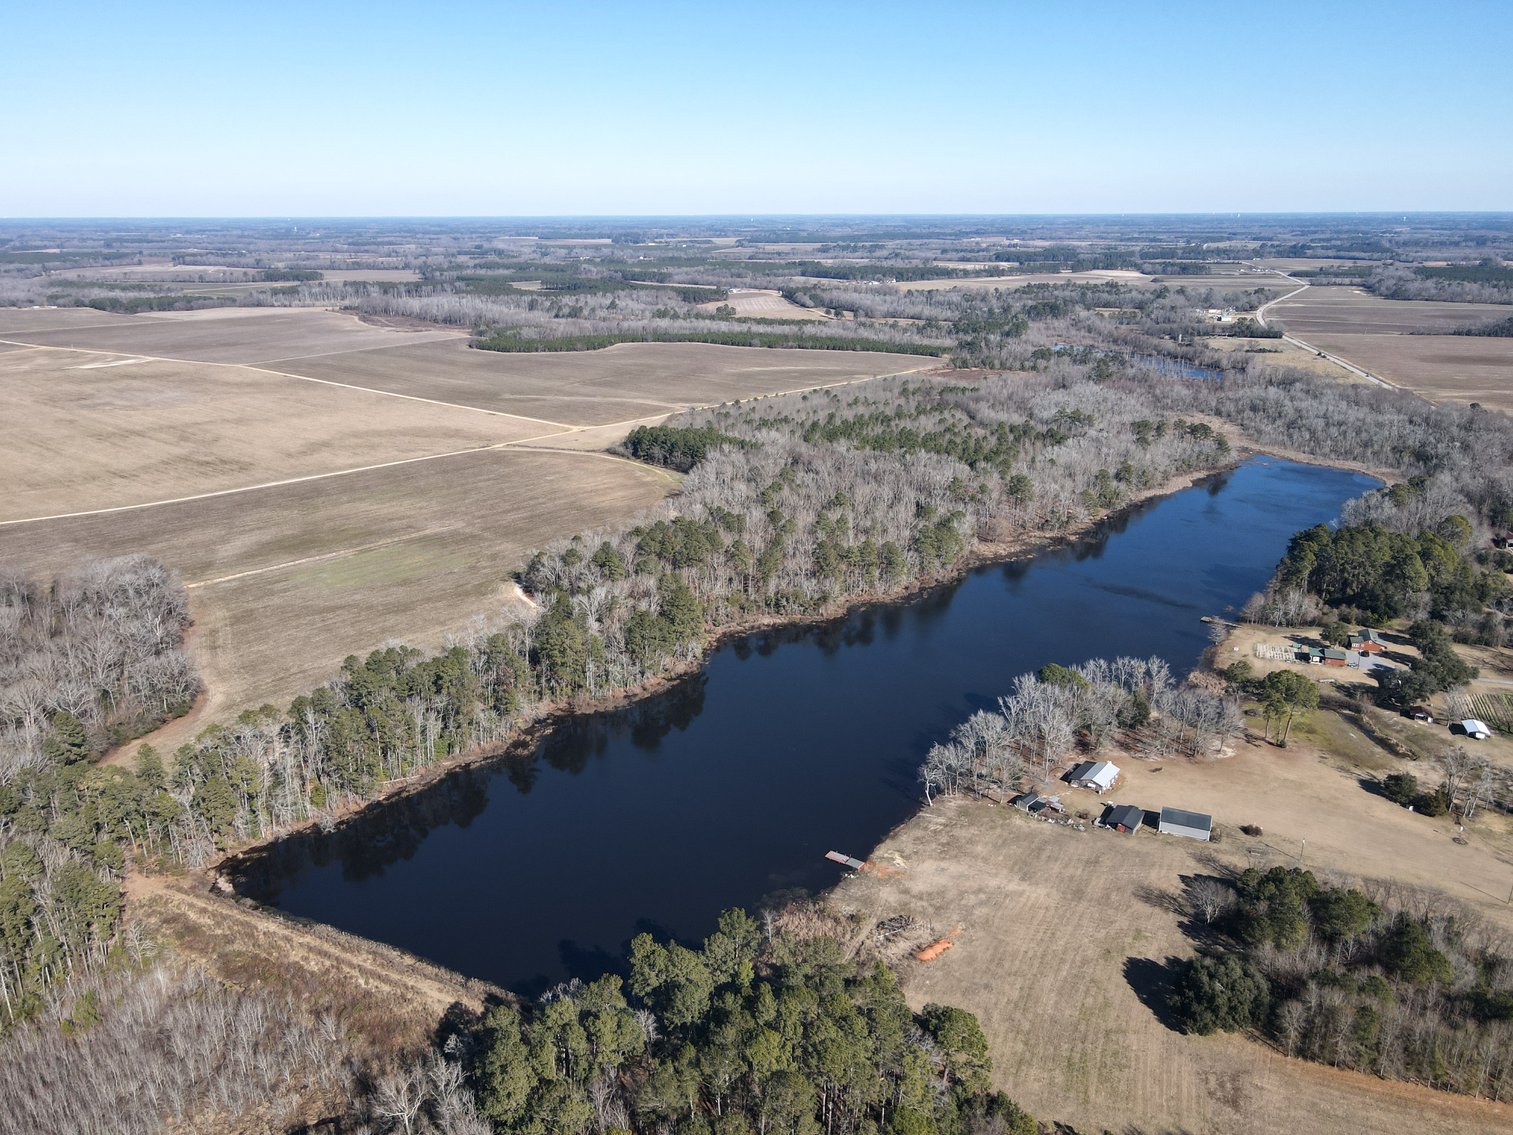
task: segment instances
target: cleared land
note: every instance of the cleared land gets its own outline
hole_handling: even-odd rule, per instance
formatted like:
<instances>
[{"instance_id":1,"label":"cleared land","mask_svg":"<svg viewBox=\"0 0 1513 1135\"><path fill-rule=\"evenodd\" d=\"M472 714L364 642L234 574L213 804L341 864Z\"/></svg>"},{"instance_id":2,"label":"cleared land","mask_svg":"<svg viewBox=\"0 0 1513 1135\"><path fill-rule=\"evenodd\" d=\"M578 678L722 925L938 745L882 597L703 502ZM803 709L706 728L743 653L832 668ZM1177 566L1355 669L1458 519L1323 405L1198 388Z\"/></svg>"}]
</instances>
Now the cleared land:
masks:
<instances>
[{"instance_id":1,"label":"cleared land","mask_svg":"<svg viewBox=\"0 0 1513 1135\"><path fill-rule=\"evenodd\" d=\"M1480 403L1480 405L1513 413L1513 339L1469 336L1329 333L1315 335L1312 342L1434 402Z\"/></svg>"},{"instance_id":2,"label":"cleared land","mask_svg":"<svg viewBox=\"0 0 1513 1135\"><path fill-rule=\"evenodd\" d=\"M578 425L598 425L641 418L689 406L842 383L901 372L939 367L941 360L922 356L847 351L781 350L699 344L623 344L596 351L523 354L475 350L457 340L345 355L337 354L280 364L280 369L327 380Z\"/></svg>"},{"instance_id":3,"label":"cleared land","mask_svg":"<svg viewBox=\"0 0 1513 1135\"><path fill-rule=\"evenodd\" d=\"M0 334L59 329L78 329L118 325L132 321L135 317L98 311L91 308L76 307L58 308L0 308Z\"/></svg>"},{"instance_id":4,"label":"cleared land","mask_svg":"<svg viewBox=\"0 0 1513 1135\"><path fill-rule=\"evenodd\" d=\"M0 401L17 441L0 459L0 475L12 490L0 506L0 563L40 575L94 556L148 552L180 571L191 589L192 645L212 695L192 720L168 727L178 741L203 722L267 700L279 702L327 679L345 657L394 638L432 647L472 617L514 601L507 579L532 547L631 515L666 495L677 478L597 452L620 440L632 423L657 421L678 407L841 383L940 364L930 357L644 343L561 355L509 355L471 350L456 333L396 331L330 311L225 310L132 317L46 309L1 312Z\"/></svg>"},{"instance_id":5,"label":"cleared land","mask_svg":"<svg viewBox=\"0 0 1513 1135\"><path fill-rule=\"evenodd\" d=\"M903 870L863 874L841 884L829 901L874 919L907 913L944 933L961 927L956 947L932 963L903 961L902 982L912 1006L938 1000L976 1012L991 1044L996 1083L1044 1120L1068 1122L1081 1131L1226 1133L1236 1135L1307 1131L1322 1135L1410 1130L1435 1133L1504 1132L1513 1124L1513 1109L1288 1059L1257 1042L1234 1036L1195 1037L1176 1032L1163 1021L1168 962L1192 954L1177 905L1184 877L1247 866L1247 844L1259 848L1259 864L1295 863L1296 844L1282 850L1233 834L1217 847L1144 832L1132 836L1051 826L983 802L942 801L896 831L876 852L874 861ZM1302 809L1321 822L1310 834L1308 863L1317 867L1322 851L1314 841L1335 818L1338 801L1315 805L1288 787L1265 789L1276 813ZM1119 798L1199 806L1209 797L1171 779L1178 767L1167 761L1162 772ZM1207 766L1193 766L1191 782L1228 777L1240 763L1264 759L1250 755ZM1257 819L1254 798L1223 790L1248 819ZM1413 841L1413 849L1437 839L1449 848L1439 860L1468 853L1442 835ZM1347 813L1380 801L1355 787ZM1345 779L1327 768L1305 780ZM1377 872L1410 854L1400 847Z\"/></svg>"},{"instance_id":6,"label":"cleared land","mask_svg":"<svg viewBox=\"0 0 1513 1135\"><path fill-rule=\"evenodd\" d=\"M1294 298L1275 304L1268 317L1295 336L1433 401L1475 402L1513 413L1513 339L1464 336L1427 333L1510 317L1513 307L1502 305L1381 299L1354 287L1311 287Z\"/></svg>"},{"instance_id":7,"label":"cleared land","mask_svg":"<svg viewBox=\"0 0 1513 1135\"><path fill-rule=\"evenodd\" d=\"M32 344L191 361L260 364L320 354L344 352L462 337L459 331L402 331L368 326L349 315L319 309L223 308L188 312L166 312L129 316L110 316L92 327L88 320L50 325L57 330L25 329L24 322L5 336Z\"/></svg>"},{"instance_id":8,"label":"cleared land","mask_svg":"<svg viewBox=\"0 0 1513 1135\"><path fill-rule=\"evenodd\" d=\"M1351 383L1367 382L1333 362L1283 339L1252 339L1224 336L1205 339L1203 344L1211 349L1232 353L1252 352L1248 356L1265 365L1296 368L1336 381Z\"/></svg>"},{"instance_id":9,"label":"cleared land","mask_svg":"<svg viewBox=\"0 0 1513 1135\"><path fill-rule=\"evenodd\" d=\"M329 386L247 368L20 347L0 352L0 416L10 423L7 446L0 453L0 479L8 490L0 504L0 522L132 505L535 437L556 429L513 418Z\"/></svg>"},{"instance_id":10,"label":"cleared land","mask_svg":"<svg viewBox=\"0 0 1513 1135\"><path fill-rule=\"evenodd\" d=\"M1311 342L1317 337L1338 333L1373 333L1380 334L1441 331L1470 324L1513 316L1513 308L1507 305L1383 299L1358 288L1339 286L1313 286L1290 299L1282 300L1269 309L1268 318L1277 321L1289 332Z\"/></svg>"},{"instance_id":11,"label":"cleared land","mask_svg":"<svg viewBox=\"0 0 1513 1135\"><path fill-rule=\"evenodd\" d=\"M1199 275L1150 276L1133 270L1114 269L1076 272L1030 273L1020 275L903 281L894 286L903 291L945 290L958 287L971 288L1018 287L1031 284L1098 283L1116 283L1134 286L1177 286L1189 288L1215 288L1225 290L1246 290L1258 287L1279 287L1275 274L1247 270L1221 271Z\"/></svg>"},{"instance_id":12,"label":"cleared land","mask_svg":"<svg viewBox=\"0 0 1513 1135\"><path fill-rule=\"evenodd\" d=\"M349 653L365 653L391 638L433 647L475 613L496 612L509 601L508 577L530 547L632 514L658 500L673 483L661 472L600 455L493 450L148 509L0 528L0 563L18 564L36 572L56 570L89 556L147 552L180 570L189 587L193 617L192 648L213 693L205 717L271 700L278 703L329 678Z\"/></svg>"},{"instance_id":13,"label":"cleared land","mask_svg":"<svg viewBox=\"0 0 1513 1135\"><path fill-rule=\"evenodd\" d=\"M713 313L723 306L730 306L738 317L825 321L829 318L824 312L802 307L786 299L777 290L732 288L726 300L697 305L699 310Z\"/></svg>"}]
</instances>

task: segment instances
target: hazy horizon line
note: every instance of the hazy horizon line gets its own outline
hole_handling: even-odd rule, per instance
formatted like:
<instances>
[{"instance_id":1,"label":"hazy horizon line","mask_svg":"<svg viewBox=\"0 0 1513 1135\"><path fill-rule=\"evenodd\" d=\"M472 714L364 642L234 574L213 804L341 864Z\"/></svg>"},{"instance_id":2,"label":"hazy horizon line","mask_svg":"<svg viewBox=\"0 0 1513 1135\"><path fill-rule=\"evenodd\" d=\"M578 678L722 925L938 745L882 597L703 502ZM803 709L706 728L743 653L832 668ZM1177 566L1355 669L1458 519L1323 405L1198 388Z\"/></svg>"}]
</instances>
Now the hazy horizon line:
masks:
<instances>
[{"instance_id":1,"label":"hazy horizon line","mask_svg":"<svg viewBox=\"0 0 1513 1135\"><path fill-rule=\"evenodd\" d=\"M523 222L547 221L790 220L880 220L1133 219L1156 218L1424 217L1447 216L1470 217L1513 217L1513 207L1506 209L1412 209L1308 210L1304 209L986 213L982 212L826 212L610 213L517 214L327 214L309 213L225 214L21 215L0 217L0 224L51 222L190 221L500 221Z\"/></svg>"}]
</instances>

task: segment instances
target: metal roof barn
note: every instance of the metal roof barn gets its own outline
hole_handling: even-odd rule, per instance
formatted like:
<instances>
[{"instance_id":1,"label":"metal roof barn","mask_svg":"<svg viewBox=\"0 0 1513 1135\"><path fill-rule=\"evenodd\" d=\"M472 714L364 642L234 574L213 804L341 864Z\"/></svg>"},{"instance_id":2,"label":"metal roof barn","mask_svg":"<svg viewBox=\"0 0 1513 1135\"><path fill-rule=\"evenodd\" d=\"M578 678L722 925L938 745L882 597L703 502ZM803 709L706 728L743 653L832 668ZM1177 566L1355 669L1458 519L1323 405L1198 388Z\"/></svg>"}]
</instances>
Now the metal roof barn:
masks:
<instances>
[{"instance_id":1,"label":"metal roof barn","mask_svg":"<svg viewBox=\"0 0 1513 1135\"><path fill-rule=\"evenodd\" d=\"M1213 821L1210 815L1174 808L1162 807L1157 830L1164 834L1172 834L1208 842L1212 836Z\"/></svg>"}]
</instances>

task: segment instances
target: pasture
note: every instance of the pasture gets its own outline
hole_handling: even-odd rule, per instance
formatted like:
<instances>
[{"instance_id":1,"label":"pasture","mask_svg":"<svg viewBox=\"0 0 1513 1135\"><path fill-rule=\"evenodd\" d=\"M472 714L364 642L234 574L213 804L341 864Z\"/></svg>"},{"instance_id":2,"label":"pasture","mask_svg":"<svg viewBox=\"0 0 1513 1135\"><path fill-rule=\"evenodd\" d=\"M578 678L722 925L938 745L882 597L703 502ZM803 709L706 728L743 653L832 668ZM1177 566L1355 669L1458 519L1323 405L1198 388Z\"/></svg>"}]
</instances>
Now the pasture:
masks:
<instances>
[{"instance_id":1,"label":"pasture","mask_svg":"<svg viewBox=\"0 0 1513 1135\"><path fill-rule=\"evenodd\" d=\"M0 416L10 423L7 446L0 453L0 479L9 488L0 504L0 522L132 505L514 441L554 430L520 419L341 388L234 365L213 365L86 353L58 349L17 347L0 354Z\"/></svg>"},{"instance_id":2,"label":"pasture","mask_svg":"<svg viewBox=\"0 0 1513 1135\"><path fill-rule=\"evenodd\" d=\"M490 450L143 509L0 528L0 562L39 572L59 570L88 557L146 552L179 569L188 587L194 620L190 645L211 691L208 719L267 701L282 702L330 677L348 653L365 653L392 639L433 648L475 614L495 613L510 601L509 577L531 547L625 517L659 500L674 483L663 472L593 453L546 453Z\"/></svg>"},{"instance_id":3,"label":"pasture","mask_svg":"<svg viewBox=\"0 0 1513 1135\"><path fill-rule=\"evenodd\" d=\"M697 305L698 310L714 313L723 306L731 307L737 317L819 321L828 319L824 312L800 306L783 297L779 291L766 289L732 288L725 301L715 301Z\"/></svg>"},{"instance_id":4,"label":"pasture","mask_svg":"<svg viewBox=\"0 0 1513 1135\"><path fill-rule=\"evenodd\" d=\"M941 360L920 356L844 351L762 349L704 344L622 344L591 352L503 353L471 349L463 341L424 343L359 354L336 354L281 364L279 368L322 379L580 426L600 425L664 414L689 406L844 383L888 374L939 367Z\"/></svg>"},{"instance_id":5,"label":"pasture","mask_svg":"<svg viewBox=\"0 0 1513 1135\"><path fill-rule=\"evenodd\" d=\"M1271 1133L1304 1129L1321 1135L1404 1130L1439 1133L1499 1132L1513 1124L1513 1109L1290 1059L1259 1043L1233 1035L1186 1036L1164 1021L1168 961L1193 953L1179 913L1184 878L1248 866L1253 845L1259 866L1295 863L1296 848L1233 833L1217 846L1142 831L1132 836L1042 824L1009 809L960 799L941 801L895 831L873 856L889 870L848 878L827 900L836 908L871 920L910 914L942 934L960 927L956 947L933 962L902 961L901 982L912 1007L936 1000L977 1013L991 1046L995 1083L1044 1121L1066 1122L1080 1131ZM1142 783L1117 795L1146 805L1182 802L1172 786ZM1289 785L1269 791L1278 812L1301 803ZM1193 771L1223 778L1231 770L1209 765ZM1308 865L1321 865L1310 841ZM1177 769L1169 760L1155 783Z\"/></svg>"}]
</instances>

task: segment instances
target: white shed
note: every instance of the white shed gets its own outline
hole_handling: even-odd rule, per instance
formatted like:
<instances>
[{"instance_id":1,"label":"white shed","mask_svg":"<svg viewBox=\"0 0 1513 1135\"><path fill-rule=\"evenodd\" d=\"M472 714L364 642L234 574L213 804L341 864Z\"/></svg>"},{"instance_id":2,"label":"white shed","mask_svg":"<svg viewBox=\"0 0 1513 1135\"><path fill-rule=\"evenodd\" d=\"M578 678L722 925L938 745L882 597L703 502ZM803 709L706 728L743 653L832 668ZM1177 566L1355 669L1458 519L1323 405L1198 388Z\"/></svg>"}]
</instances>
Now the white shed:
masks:
<instances>
[{"instance_id":1,"label":"white shed","mask_svg":"<svg viewBox=\"0 0 1513 1135\"><path fill-rule=\"evenodd\" d=\"M1487 740L1491 738L1492 734L1488 726L1482 721L1478 719L1464 719L1459 723L1466 736L1479 740Z\"/></svg>"},{"instance_id":2,"label":"white shed","mask_svg":"<svg viewBox=\"0 0 1513 1135\"><path fill-rule=\"evenodd\" d=\"M1109 761L1093 762L1089 761L1078 765L1071 773L1069 779L1074 786L1090 789L1100 794L1112 787L1120 775L1120 769Z\"/></svg>"},{"instance_id":3,"label":"white shed","mask_svg":"<svg viewBox=\"0 0 1513 1135\"><path fill-rule=\"evenodd\" d=\"M1163 807L1160 812L1158 827L1160 833L1178 835L1202 841L1210 841L1212 836L1213 821L1210 815L1167 807Z\"/></svg>"}]
</instances>

